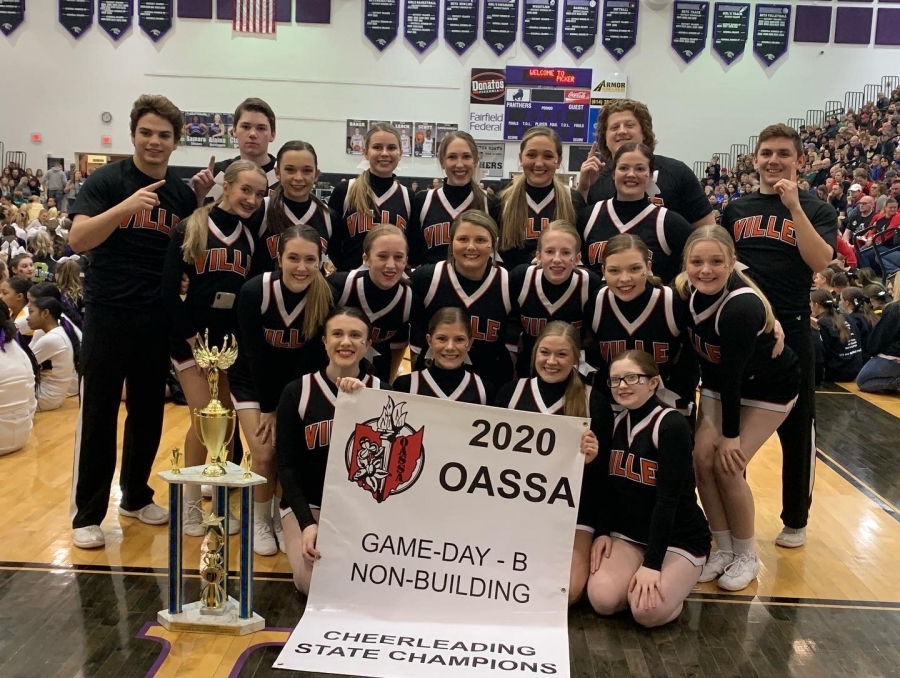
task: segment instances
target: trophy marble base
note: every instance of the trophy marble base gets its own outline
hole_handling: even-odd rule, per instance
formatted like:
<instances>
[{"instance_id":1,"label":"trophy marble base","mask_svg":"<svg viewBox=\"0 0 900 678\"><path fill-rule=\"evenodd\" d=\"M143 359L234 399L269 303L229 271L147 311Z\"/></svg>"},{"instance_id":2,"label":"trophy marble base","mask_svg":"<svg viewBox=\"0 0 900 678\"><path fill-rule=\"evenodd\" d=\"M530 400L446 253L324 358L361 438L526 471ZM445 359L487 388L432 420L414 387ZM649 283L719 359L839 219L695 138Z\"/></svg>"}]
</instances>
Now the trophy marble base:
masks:
<instances>
[{"instance_id":1,"label":"trophy marble base","mask_svg":"<svg viewBox=\"0 0 900 678\"><path fill-rule=\"evenodd\" d=\"M239 615L239 603L233 598L229 597L221 612L216 614L205 614L201 602L185 604L181 613L173 614L166 610L160 611L158 615L158 621L166 630L180 632L211 633L216 634L241 636L263 630L265 626L265 621L260 615L253 613L248 619L241 619Z\"/></svg>"}]
</instances>

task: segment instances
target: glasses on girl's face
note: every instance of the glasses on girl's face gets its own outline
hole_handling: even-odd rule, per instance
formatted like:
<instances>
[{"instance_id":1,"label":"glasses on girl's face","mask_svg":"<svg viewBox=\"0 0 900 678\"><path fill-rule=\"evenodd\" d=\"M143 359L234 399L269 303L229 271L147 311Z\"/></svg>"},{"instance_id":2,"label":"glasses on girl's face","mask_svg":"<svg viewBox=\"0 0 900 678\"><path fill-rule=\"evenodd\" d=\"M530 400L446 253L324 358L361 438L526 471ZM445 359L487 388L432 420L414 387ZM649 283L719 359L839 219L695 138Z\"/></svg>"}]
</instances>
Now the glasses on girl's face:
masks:
<instances>
[{"instance_id":1,"label":"glasses on girl's face","mask_svg":"<svg viewBox=\"0 0 900 678\"><path fill-rule=\"evenodd\" d=\"M607 385L612 388L617 388L623 380L626 385L635 385L642 382L642 379L651 375L636 373L627 374L622 377L611 377L607 379Z\"/></svg>"}]
</instances>

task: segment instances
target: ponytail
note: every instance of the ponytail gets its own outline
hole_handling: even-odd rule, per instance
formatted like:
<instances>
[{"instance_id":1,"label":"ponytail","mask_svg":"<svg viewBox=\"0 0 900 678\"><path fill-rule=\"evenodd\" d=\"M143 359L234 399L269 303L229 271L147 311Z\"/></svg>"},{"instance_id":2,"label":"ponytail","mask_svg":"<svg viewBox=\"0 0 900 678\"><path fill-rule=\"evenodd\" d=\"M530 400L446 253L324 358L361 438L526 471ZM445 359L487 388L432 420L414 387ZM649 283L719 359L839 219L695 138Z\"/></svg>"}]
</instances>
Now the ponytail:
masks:
<instances>
[{"instance_id":1,"label":"ponytail","mask_svg":"<svg viewBox=\"0 0 900 678\"><path fill-rule=\"evenodd\" d=\"M14 340L16 336L17 328L15 322L12 318L11 311L6 303L0 300L0 351L5 352L5 348L6 344Z\"/></svg>"},{"instance_id":2,"label":"ponytail","mask_svg":"<svg viewBox=\"0 0 900 678\"><path fill-rule=\"evenodd\" d=\"M306 305L304 311L304 316L302 333L305 340L310 340L322 330L332 308L333 298L331 288L320 271L324 256L321 238L318 233L313 227L306 225L293 225L284 231L279 239L278 252L280 262L287 243L296 238L302 239L314 244L317 248L319 267L306 291Z\"/></svg>"},{"instance_id":3,"label":"ponytail","mask_svg":"<svg viewBox=\"0 0 900 678\"><path fill-rule=\"evenodd\" d=\"M860 288L852 287L844 289L841 293L841 299L851 304L854 312L858 313L863 316L870 328L874 326L877 322L877 318L874 313L874 310L868 298Z\"/></svg>"},{"instance_id":4,"label":"ponytail","mask_svg":"<svg viewBox=\"0 0 900 678\"><path fill-rule=\"evenodd\" d=\"M846 344L850 338L850 328L842 313L838 310L837 305L829 293L823 290L813 290L810 295L811 301L817 304L825 310L818 318L825 317L831 321L842 345Z\"/></svg>"},{"instance_id":5,"label":"ponytail","mask_svg":"<svg viewBox=\"0 0 900 678\"><path fill-rule=\"evenodd\" d=\"M70 341L73 348L73 359L76 370L80 372L80 354L81 344L71 322L62 315L62 305L58 300L51 296L46 296L33 299L32 303L37 310L42 311L46 310L63 329Z\"/></svg>"}]
</instances>

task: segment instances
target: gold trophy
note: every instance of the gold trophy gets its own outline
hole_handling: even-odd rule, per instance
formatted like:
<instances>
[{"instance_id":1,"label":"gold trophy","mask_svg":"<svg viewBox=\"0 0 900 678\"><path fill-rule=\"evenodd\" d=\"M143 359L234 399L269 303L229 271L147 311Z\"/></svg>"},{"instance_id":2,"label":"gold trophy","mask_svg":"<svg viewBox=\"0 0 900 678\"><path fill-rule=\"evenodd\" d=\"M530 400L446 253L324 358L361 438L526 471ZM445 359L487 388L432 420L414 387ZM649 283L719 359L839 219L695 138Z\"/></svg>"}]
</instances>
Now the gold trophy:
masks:
<instances>
[{"instance_id":1,"label":"gold trophy","mask_svg":"<svg viewBox=\"0 0 900 678\"><path fill-rule=\"evenodd\" d=\"M209 452L210 462L203 470L203 475L209 477L220 477L226 474L225 462L226 458L226 449L232 438L236 427L236 412L226 409L218 399L218 386L219 370L226 370L234 364L238 353L237 343L234 336L224 338L222 349L214 346L210 348L207 329L203 338L197 335L193 355L198 366L208 370L207 377L211 398L208 404L200 410L194 409L191 416L194 428L199 439Z\"/></svg>"},{"instance_id":2,"label":"gold trophy","mask_svg":"<svg viewBox=\"0 0 900 678\"><path fill-rule=\"evenodd\" d=\"M170 459L171 465L171 470L172 474L180 474L181 464L181 459L182 455L179 447L173 447L172 454Z\"/></svg>"},{"instance_id":3,"label":"gold trophy","mask_svg":"<svg viewBox=\"0 0 900 678\"><path fill-rule=\"evenodd\" d=\"M225 573L224 548L227 537L224 532L223 519L211 512L202 523L207 528L204 549L201 559L200 577L202 584L200 599L201 605L200 614L222 614L228 597L224 585Z\"/></svg>"}]
</instances>

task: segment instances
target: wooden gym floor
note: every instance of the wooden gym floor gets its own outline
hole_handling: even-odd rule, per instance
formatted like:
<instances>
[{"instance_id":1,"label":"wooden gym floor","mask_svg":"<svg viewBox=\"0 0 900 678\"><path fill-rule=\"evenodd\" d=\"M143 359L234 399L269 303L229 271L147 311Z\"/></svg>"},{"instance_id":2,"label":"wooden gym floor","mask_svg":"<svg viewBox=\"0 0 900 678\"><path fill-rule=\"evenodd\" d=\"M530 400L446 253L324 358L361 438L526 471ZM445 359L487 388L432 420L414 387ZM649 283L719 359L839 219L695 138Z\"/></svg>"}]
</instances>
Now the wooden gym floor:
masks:
<instances>
[{"instance_id":1,"label":"wooden gym floor","mask_svg":"<svg viewBox=\"0 0 900 678\"><path fill-rule=\"evenodd\" d=\"M763 566L758 582L740 594L728 594L710 584L697 587L678 622L652 632L637 628L626 614L600 620L583 602L569 613L572 676L584 677L617 676L865 676L900 676L900 398L860 394L853 385L832 386L817 394L819 449L814 500L806 548L795 550L776 549L773 541L780 528L780 450L774 438L751 464L749 478L756 497L758 549ZM245 678L289 675L271 668L279 649L303 612L304 598L292 588L286 556L256 557L256 610L267 620L267 630L244 638L167 632L155 622L157 611L165 607L166 530L117 515L117 486L104 524L107 549L84 551L70 545L69 502L77 401L70 398L61 410L37 415L31 441L22 451L0 458L0 675L4 678L142 677ZM188 408L167 404L163 444L154 470L168 469L168 451L183 441ZM186 563L199 563L200 539L185 538ZM186 600L197 599L198 578L187 578ZM158 502L166 504L165 485L153 476Z\"/></svg>"}]
</instances>

